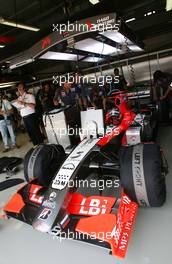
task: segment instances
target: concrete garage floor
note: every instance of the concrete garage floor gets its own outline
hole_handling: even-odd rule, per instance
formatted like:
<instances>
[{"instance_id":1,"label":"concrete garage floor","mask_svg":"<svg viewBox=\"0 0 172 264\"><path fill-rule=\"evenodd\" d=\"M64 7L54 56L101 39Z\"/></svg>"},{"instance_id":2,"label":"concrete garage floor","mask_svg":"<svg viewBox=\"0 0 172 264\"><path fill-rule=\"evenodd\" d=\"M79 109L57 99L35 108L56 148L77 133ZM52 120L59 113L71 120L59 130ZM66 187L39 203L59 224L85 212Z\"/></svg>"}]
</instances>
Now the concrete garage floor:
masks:
<instances>
[{"instance_id":1,"label":"concrete garage floor","mask_svg":"<svg viewBox=\"0 0 172 264\"><path fill-rule=\"evenodd\" d=\"M162 208L152 209L140 209L136 220L135 227L129 246L127 256L125 260L119 260L109 255L107 251L84 243L80 243L73 241L66 240L61 243L49 235L40 233L34 230L29 226L13 219L7 220L0 220L0 264L9 264L13 263L18 264L26 264L35 263L33 264L63 263L88 264L88 262L95 263L118 264L154 264L171 263L171 246L172 228L171 226L172 212L172 150L171 146L172 138L172 127L165 127L160 129L159 137L159 141L163 147L169 163L169 170L171 171L168 175L167 180L167 202ZM25 145L16 153L10 151L8 155L14 155L23 157L31 145L29 142L25 146L26 138L23 134L19 140L21 145ZM0 209L4 205L19 186L17 186L0 193ZM22 171L15 176L23 178ZM6 175L0 175L0 180L4 179Z\"/></svg>"}]
</instances>

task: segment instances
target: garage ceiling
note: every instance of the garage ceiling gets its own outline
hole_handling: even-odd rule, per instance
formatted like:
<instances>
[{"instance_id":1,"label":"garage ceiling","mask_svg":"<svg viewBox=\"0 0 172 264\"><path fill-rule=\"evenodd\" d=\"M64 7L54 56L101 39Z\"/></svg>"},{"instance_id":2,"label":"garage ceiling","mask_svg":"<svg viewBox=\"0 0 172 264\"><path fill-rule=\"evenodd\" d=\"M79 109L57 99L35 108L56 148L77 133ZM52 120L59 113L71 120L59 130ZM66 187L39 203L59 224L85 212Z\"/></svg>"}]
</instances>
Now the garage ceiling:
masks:
<instances>
[{"instance_id":1,"label":"garage ceiling","mask_svg":"<svg viewBox=\"0 0 172 264\"><path fill-rule=\"evenodd\" d=\"M168 48L172 48L172 35L171 31L172 21L172 12L170 11L166 12L165 8L166 4L166 0L147 0L143 1L131 0L126 1L124 0L100 0L100 3L94 6L87 0L32 0L7 0L9 1L0 0L0 14L3 18L38 27L41 31L35 32L10 27L4 25L0 25L0 36L14 38L16 41L6 44L5 48L0 49L0 61L5 60L14 55L27 49L38 41L52 32L52 23L65 23L67 20L74 21L104 13L116 12L119 15L125 20L133 18L136 19L128 24L140 39L145 43L147 52ZM70 71L73 67L73 63L51 62L45 62L41 61L21 68L13 73L22 76L29 72L33 74L45 75L47 70L52 72L57 70L62 71ZM152 15L145 15L151 11ZM1 76L7 76L7 74L1 74Z\"/></svg>"}]
</instances>

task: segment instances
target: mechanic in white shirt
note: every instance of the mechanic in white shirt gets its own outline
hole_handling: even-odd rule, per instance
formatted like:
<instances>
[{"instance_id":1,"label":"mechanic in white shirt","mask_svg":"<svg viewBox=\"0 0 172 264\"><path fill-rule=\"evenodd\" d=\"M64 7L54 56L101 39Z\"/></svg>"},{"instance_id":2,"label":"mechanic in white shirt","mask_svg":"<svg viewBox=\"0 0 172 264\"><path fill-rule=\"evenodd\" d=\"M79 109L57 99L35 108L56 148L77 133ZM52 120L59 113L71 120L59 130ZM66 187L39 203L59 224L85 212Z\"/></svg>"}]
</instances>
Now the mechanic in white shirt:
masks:
<instances>
[{"instance_id":1,"label":"mechanic in white shirt","mask_svg":"<svg viewBox=\"0 0 172 264\"><path fill-rule=\"evenodd\" d=\"M13 113L12 105L11 104L8 100L8 98L7 96L3 94L2 97L2 99L0 103L0 131L2 136L3 142L5 148L3 152L6 152L10 150L10 147L13 149L18 147L16 144L16 138L13 127L11 118L11 114ZM9 133L12 145L11 144L11 147L9 142L8 131Z\"/></svg>"},{"instance_id":2,"label":"mechanic in white shirt","mask_svg":"<svg viewBox=\"0 0 172 264\"><path fill-rule=\"evenodd\" d=\"M40 130L39 124L39 120L35 112L35 106L36 104L34 95L26 92L26 89L23 83L19 83L17 87L18 91L20 95L18 99L13 102L13 105L17 107L23 119L24 124L31 140L33 144L33 145L37 145L43 143L43 137Z\"/></svg>"}]
</instances>

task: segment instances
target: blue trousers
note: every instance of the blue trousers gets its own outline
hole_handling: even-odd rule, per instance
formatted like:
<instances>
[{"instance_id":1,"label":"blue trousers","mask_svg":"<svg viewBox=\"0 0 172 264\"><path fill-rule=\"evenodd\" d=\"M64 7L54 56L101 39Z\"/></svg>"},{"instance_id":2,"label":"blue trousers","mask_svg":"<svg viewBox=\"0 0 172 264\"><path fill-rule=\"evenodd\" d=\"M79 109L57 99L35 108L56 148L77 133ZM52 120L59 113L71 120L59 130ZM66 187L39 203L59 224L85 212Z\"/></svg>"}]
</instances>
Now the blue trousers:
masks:
<instances>
[{"instance_id":1,"label":"blue trousers","mask_svg":"<svg viewBox=\"0 0 172 264\"><path fill-rule=\"evenodd\" d=\"M12 145L16 145L16 138L12 124L10 120L0 120L0 130L2 137L4 145L4 146L6 149L10 148L9 140L8 135L8 131L11 139L11 141Z\"/></svg>"}]
</instances>

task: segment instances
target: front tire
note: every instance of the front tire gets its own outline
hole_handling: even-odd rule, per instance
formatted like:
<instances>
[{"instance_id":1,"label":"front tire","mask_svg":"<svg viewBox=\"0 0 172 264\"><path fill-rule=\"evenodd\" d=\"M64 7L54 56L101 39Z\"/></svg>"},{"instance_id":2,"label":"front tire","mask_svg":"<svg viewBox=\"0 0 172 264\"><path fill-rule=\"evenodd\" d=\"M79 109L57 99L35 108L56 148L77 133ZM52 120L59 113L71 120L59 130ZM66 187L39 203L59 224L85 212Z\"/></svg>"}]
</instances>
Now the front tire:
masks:
<instances>
[{"instance_id":1,"label":"front tire","mask_svg":"<svg viewBox=\"0 0 172 264\"><path fill-rule=\"evenodd\" d=\"M125 191L133 201L137 202L141 206L156 207L160 207L165 203L166 199L166 189L165 176L162 171L162 165L163 167L161 153L159 145L152 143L147 144L141 144L133 146L127 147L122 147L120 151L120 173L121 183Z\"/></svg>"},{"instance_id":2,"label":"front tire","mask_svg":"<svg viewBox=\"0 0 172 264\"><path fill-rule=\"evenodd\" d=\"M41 144L29 150L24 159L24 174L27 181L29 181L36 177L37 177L38 181L38 184L44 186L48 186L52 180L55 174L60 167L63 161L65 160L66 156L65 152L62 146L61 145L49 144Z\"/></svg>"}]
</instances>

